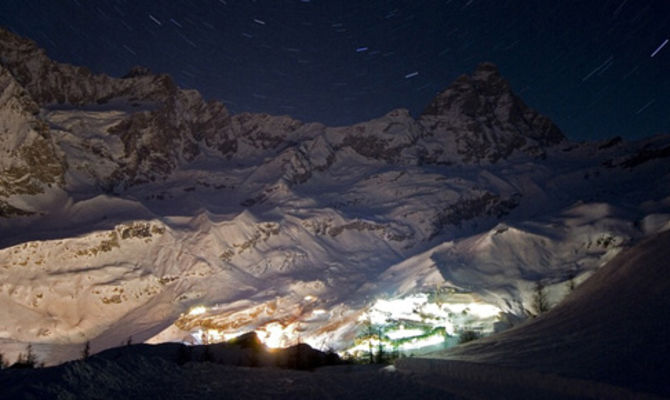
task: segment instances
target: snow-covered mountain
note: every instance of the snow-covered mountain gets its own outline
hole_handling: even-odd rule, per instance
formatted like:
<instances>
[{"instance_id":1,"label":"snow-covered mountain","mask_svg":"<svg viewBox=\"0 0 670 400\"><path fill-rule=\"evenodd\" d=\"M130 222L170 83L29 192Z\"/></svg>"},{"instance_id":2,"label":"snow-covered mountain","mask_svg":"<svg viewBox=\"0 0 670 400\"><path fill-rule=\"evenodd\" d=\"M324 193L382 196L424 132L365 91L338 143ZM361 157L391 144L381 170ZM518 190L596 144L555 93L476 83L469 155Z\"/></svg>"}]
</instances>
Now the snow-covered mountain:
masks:
<instances>
[{"instance_id":1,"label":"snow-covered mountain","mask_svg":"<svg viewBox=\"0 0 670 400\"><path fill-rule=\"evenodd\" d=\"M170 78L138 67L119 79L50 60L36 44L0 28L0 351L11 356L31 342L48 363L78 356L83 343L90 340L94 351L126 341L219 340L253 329L269 344L290 345L299 339L320 348L346 349L359 333L361 323L379 300L438 296L445 316L438 320L454 334L463 329L445 311L448 304L485 305L498 309L497 327L533 312L533 286L541 279L553 304L563 298L567 281L580 282L619 251L646 236L670 228L670 136L657 136L639 142L611 141L587 143L570 142L550 120L523 104L492 63L481 64L471 76L462 76L435 98L417 120L402 108L373 120L346 127L329 127L281 116L245 113L231 116L221 102L203 100L197 91L178 88Z\"/></svg>"}]
</instances>

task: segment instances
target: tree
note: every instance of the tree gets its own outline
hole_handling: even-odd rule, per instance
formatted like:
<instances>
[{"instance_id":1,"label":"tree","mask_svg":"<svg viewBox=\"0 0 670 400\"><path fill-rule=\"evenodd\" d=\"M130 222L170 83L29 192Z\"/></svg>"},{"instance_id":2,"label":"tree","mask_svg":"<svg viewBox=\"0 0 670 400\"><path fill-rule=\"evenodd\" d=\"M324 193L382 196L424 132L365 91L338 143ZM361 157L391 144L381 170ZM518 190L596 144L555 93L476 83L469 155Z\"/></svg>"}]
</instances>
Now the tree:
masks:
<instances>
[{"instance_id":1,"label":"tree","mask_svg":"<svg viewBox=\"0 0 670 400\"><path fill-rule=\"evenodd\" d=\"M177 356L177 364L181 366L190 361L192 361L191 347L188 346L183 344L180 344L178 349Z\"/></svg>"},{"instance_id":2,"label":"tree","mask_svg":"<svg viewBox=\"0 0 670 400\"><path fill-rule=\"evenodd\" d=\"M90 354L90 341L87 341L85 344L84 348L82 351L82 360L85 360L89 358Z\"/></svg>"},{"instance_id":3,"label":"tree","mask_svg":"<svg viewBox=\"0 0 670 400\"><path fill-rule=\"evenodd\" d=\"M377 363L381 365L384 361L384 351L382 339L382 326L378 326L377 329L377 336L378 344Z\"/></svg>"},{"instance_id":4,"label":"tree","mask_svg":"<svg viewBox=\"0 0 670 400\"><path fill-rule=\"evenodd\" d=\"M369 354L369 363L372 364L374 363L374 350L373 352L374 346L372 340L375 334L375 330L370 318L368 318L364 323L364 329L363 336L367 339L368 343L369 351L368 356Z\"/></svg>"},{"instance_id":5,"label":"tree","mask_svg":"<svg viewBox=\"0 0 670 400\"><path fill-rule=\"evenodd\" d=\"M201 356L201 361L204 362L213 362L216 360L215 359L210 349L210 345L203 345L203 352Z\"/></svg>"},{"instance_id":6,"label":"tree","mask_svg":"<svg viewBox=\"0 0 670 400\"><path fill-rule=\"evenodd\" d=\"M549 305L544 284L539 280L535 282L533 304L536 315L539 315L549 310Z\"/></svg>"},{"instance_id":7,"label":"tree","mask_svg":"<svg viewBox=\"0 0 670 400\"><path fill-rule=\"evenodd\" d=\"M569 292L570 293L574 291L576 287L575 277L575 273L574 271L570 271L568 275L567 284Z\"/></svg>"},{"instance_id":8,"label":"tree","mask_svg":"<svg viewBox=\"0 0 670 400\"><path fill-rule=\"evenodd\" d=\"M458 343L461 344L469 342L475 340L479 338L479 334L475 331L470 329L466 330L465 330L460 333Z\"/></svg>"},{"instance_id":9,"label":"tree","mask_svg":"<svg viewBox=\"0 0 670 400\"><path fill-rule=\"evenodd\" d=\"M3 353L2 355L0 352L0 369L3 369L7 367L7 365L4 359Z\"/></svg>"},{"instance_id":10,"label":"tree","mask_svg":"<svg viewBox=\"0 0 670 400\"><path fill-rule=\"evenodd\" d=\"M17 360L10 368L34 368L38 365L36 355L33 353L32 344L28 344L26 349L26 353L19 353Z\"/></svg>"},{"instance_id":11,"label":"tree","mask_svg":"<svg viewBox=\"0 0 670 400\"><path fill-rule=\"evenodd\" d=\"M379 324L373 324L369 317L364 323L363 338L368 341L369 354L368 352L369 360L370 364L378 363L382 363L384 358L384 349L382 340L383 336L383 325ZM377 341L377 352L376 359L375 361L374 346L374 342L375 338Z\"/></svg>"}]
</instances>

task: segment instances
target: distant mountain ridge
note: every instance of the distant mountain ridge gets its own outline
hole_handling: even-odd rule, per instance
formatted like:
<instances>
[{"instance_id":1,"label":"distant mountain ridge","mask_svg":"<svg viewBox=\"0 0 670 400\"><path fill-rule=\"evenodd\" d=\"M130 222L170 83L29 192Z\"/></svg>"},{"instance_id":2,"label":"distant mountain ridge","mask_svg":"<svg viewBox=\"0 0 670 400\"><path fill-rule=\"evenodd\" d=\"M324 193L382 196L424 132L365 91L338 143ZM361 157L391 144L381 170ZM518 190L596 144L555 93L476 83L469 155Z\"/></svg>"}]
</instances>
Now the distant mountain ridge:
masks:
<instances>
[{"instance_id":1,"label":"distant mountain ridge","mask_svg":"<svg viewBox=\"0 0 670 400\"><path fill-rule=\"evenodd\" d=\"M492 63L481 64L471 76L462 76L436 97L417 120L401 108L369 121L339 128L302 122L286 116L246 113L231 115L220 101L204 101L197 91L178 88L168 75L154 75L146 68L133 68L125 78L114 78L51 60L35 43L0 28L0 312L0 349L32 342L50 349L50 360L67 359L82 341L91 340L95 350L115 345L126 338L174 340L208 328L224 334L281 325L286 345L296 331L315 348L324 343L341 347L355 335L358 317L380 296L396 297L446 286L500 308L505 314L522 316L529 311L534 281L545 280L559 300L561 284L571 275L584 278L619 251L643 237L670 228L669 135L629 143L624 141L571 143L550 120L523 104ZM189 308L205 304L206 313L186 317Z\"/></svg>"},{"instance_id":2,"label":"distant mountain ridge","mask_svg":"<svg viewBox=\"0 0 670 400\"><path fill-rule=\"evenodd\" d=\"M137 184L156 179L172 172L181 164L192 161L200 154L200 145L220 152L222 157L234 157L243 140L259 151L297 145L290 133L302 130L304 124L291 118L244 114L231 117L224 105L218 102L205 102L196 91L179 89L168 75L154 75L147 69L135 68L123 78L113 78L103 74L93 74L88 69L54 62L32 41L18 37L6 30L0 30L0 47L2 65L38 106L48 108L103 106L123 101L138 108L108 131L120 138L124 148L123 156L111 160L119 166L110 176L95 176L104 186ZM394 162L401 157L411 163L493 162L509 157L516 149L535 156L542 153L542 148L560 143L565 138L551 121L528 108L514 95L493 64L483 63L471 77L463 76L432 101L419 120L415 122L404 109L390 113L384 126L369 135L369 122L343 129L335 145L340 148L349 147L363 156ZM456 154L444 154L444 149L434 147L434 137L439 143L456 144ZM394 134L399 128L412 134L404 138ZM297 140L314 139L314 132L306 133ZM97 148L93 150L109 155L108 149Z\"/></svg>"}]
</instances>

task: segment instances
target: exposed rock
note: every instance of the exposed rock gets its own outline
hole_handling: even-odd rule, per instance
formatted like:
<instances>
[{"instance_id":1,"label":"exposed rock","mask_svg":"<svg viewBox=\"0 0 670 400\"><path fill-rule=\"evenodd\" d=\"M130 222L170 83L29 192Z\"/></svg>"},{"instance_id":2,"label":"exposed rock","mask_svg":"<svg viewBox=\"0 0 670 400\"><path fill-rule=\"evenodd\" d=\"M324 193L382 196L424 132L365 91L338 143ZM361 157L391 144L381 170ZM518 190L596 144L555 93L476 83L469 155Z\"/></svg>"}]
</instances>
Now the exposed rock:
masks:
<instances>
[{"instance_id":1,"label":"exposed rock","mask_svg":"<svg viewBox=\"0 0 670 400\"><path fill-rule=\"evenodd\" d=\"M512 93L509 83L501 77L495 65L490 63L483 63L478 66L472 76L462 75L443 92L436 97L423 112L420 121L433 136L452 136L446 139L454 144L462 160L469 163L488 162L493 163L511 156L515 149L532 156L541 156L545 148L563 142L565 138L556 125L547 118L526 106L521 99ZM440 149L428 148L424 157L428 162L450 162L441 156Z\"/></svg>"},{"instance_id":2,"label":"exposed rock","mask_svg":"<svg viewBox=\"0 0 670 400\"><path fill-rule=\"evenodd\" d=\"M25 195L32 195L43 193L50 185L63 185L63 175L66 168L66 164L59 154L53 143L51 135L47 125L36 116L39 108L32 100L25 90L19 85L4 67L0 66L0 139L0 196L7 196L16 194Z\"/></svg>"},{"instance_id":3,"label":"exposed rock","mask_svg":"<svg viewBox=\"0 0 670 400\"><path fill-rule=\"evenodd\" d=\"M140 66L138 65L139 66L134 66L129 72L122 77L122 79L125 79L151 75L153 74L150 68L144 66Z\"/></svg>"}]
</instances>

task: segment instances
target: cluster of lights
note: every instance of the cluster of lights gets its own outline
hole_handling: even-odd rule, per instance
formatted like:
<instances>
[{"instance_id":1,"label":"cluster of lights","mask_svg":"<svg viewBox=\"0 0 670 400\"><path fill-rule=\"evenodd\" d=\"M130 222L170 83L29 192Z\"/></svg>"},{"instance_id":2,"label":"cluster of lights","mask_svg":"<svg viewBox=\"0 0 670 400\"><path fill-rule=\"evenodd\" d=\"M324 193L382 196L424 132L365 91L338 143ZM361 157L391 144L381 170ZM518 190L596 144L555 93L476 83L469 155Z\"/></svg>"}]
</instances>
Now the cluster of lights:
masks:
<instances>
[{"instance_id":1,"label":"cluster of lights","mask_svg":"<svg viewBox=\"0 0 670 400\"><path fill-rule=\"evenodd\" d=\"M278 322L272 322L256 330L256 332L259 338L267 347L272 349L286 347L297 343L299 336L295 324L291 324L284 326Z\"/></svg>"},{"instance_id":2,"label":"cluster of lights","mask_svg":"<svg viewBox=\"0 0 670 400\"><path fill-rule=\"evenodd\" d=\"M204 306L197 306L192 308L191 308L188 313L189 316L194 316L201 315L207 312L207 308Z\"/></svg>"},{"instance_id":3,"label":"cluster of lights","mask_svg":"<svg viewBox=\"0 0 670 400\"><path fill-rule=\"evenodd\" d=\"M389 350L407 351L447 344L449 337L454 337L464 330L475 330L481 334L488 334L494 331L494 324L498 321L501 310L497 307L460 294L451 298L447 295L440 298L421 293L397 299L379 299L358 321L366 327L356 345L346 350L345 353L354 354L366 352L371 348L376 349L382 346Z\"/></svg>"},{"instance_id":4,"label":"cluster of lights","mask_svg":"<svg viewBox=\"0 0 670 400\"><path fill-rule=\"evenodd\" d=\"M377 349L381 346L387 351L394 350L406 352L455 342L455 337L465 330L474 330L481 334L488 334L492 332L501 312L498 307L482 302L467 294L447 295L420 293L396 299L379 299L359 318L358 323L367 327L353 346L342 353L354 354L368 352L371 347ZM263 344L270 348L288 347L302 341L312 345L317 338L301 337L301 324L311 324L325 319L330 313L324 309L314 308L318 299L312 295L308 295L303 298L303 306L300 317L289 322L273 319L258 325L253 328ZM214 329L199 329L190 333L196 343L214 343L230 340L249 330L225 331ZM196 306L189 310L188 316L197 318L212 311L204 306Z\"/></svg>"},{"instance_id":5,"label":"cluster of lights","mask_svg":"<svg viewBox=\"0 0 670 400\"><path fill-rule=\"evenodd\" d=\"M273 319L272 321L259 325L253 328L261 342L270 349L292 346L301 341L300 332L300 321L286 322L281 322ZM233 339L248 331L249 330L235 331L224 331L216 329L204 329L200 328L190 332L193 343L205 344L223 342ZM310 321L321 319L329 312L324 309L311 309L303 314L300 319L304 321ZM200 305L192 308L188 311L187 316L196 318L211 311L211 309L205 306ZM312 306L317 302L318 298L312 295L308 295L303 298L304 304L308 304Z\"/></svg>"}]
</instances>

